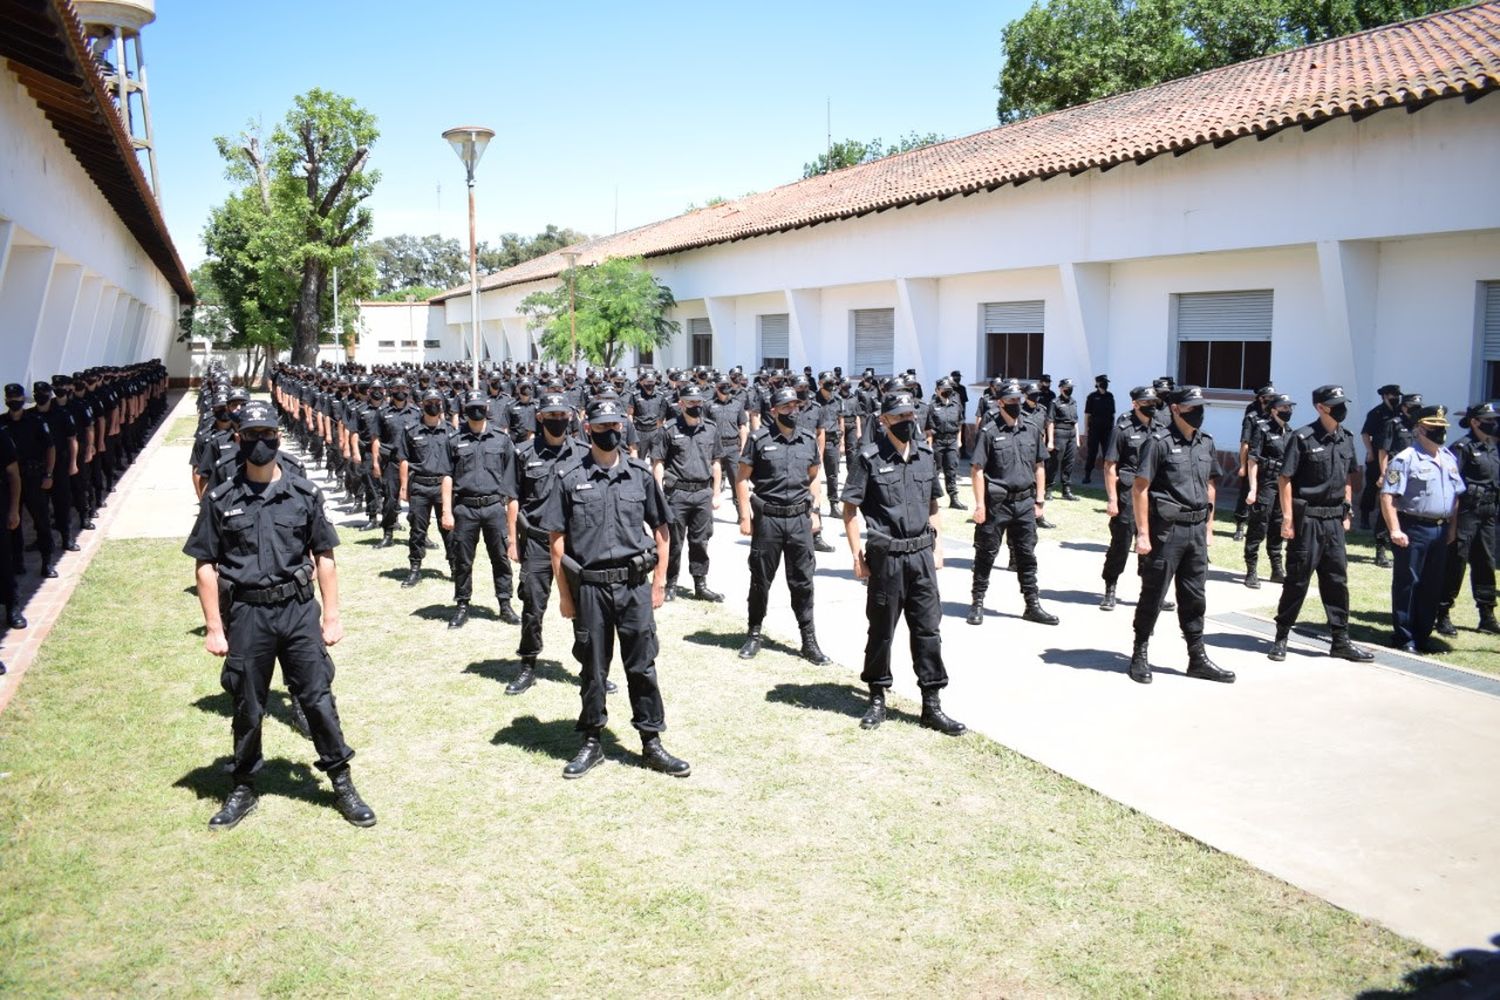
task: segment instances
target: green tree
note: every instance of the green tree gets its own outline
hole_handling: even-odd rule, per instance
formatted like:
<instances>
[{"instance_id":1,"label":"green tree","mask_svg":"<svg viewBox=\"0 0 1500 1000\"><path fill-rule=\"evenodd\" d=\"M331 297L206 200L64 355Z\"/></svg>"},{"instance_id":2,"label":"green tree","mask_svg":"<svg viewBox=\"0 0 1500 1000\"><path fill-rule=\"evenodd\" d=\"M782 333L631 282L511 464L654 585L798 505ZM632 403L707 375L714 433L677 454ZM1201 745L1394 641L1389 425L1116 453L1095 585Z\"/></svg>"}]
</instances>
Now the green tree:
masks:
<instances>
[{"instance_id":1,"label":"green tree","mask_svg":"<svg viewBox=\"0 0 1500 1000\"><path fill-rule=\"evenodd\" d=\"M869 162L943 141L936 133L919 134L912 131L887 147L879 137L866 142L854 139L846 139L836 143L803 167L803 177L808 178L834 170Z\"/></svg>"},{"instance_id":2,"label":"green tree","mask_svg":"<svg viewBox=\"0 0 1500 1000\"><path fill-rule=\"evenodd\" d=\"M403 293L412 289L427 288L445 289L466 282L468 278L467 250L455 238L444 239L435 233L420 237L403 234L372 241L370 247L376 272L376 296L381 297Z\"/></svg>"},{"instance_id":3,"label":"green tree","mask_svg":"<svg viewBox=\"0 0 1500 1000\"><path fill-rule=\"evenodd\" d=\"M486 243L481 243L478 248L478 260L480 273L490 273L512 267L523 262L590 239L589 235L569 228L548 224L544 230L529 238L513 232L501 234L498 247L491 247ZM456 283L467 282L467 257L464 261L464 273Z\"/></svg>"},{"instance_id":4,"label":"green tree","mask_svg":"<svg viewBox=\"0 0 1500 1000\"><path fill-rule=\"evenodd\" d=\"M997 115L1002 124L1054 111L1303 44L1312 43L1452 7L1452 3L1430 0L1035 0L1025 14L1008 24L1002 33L1002 66L998 83Z\"/></svg>"},{"instance_id":5,"label":"green tree","mask_svg":"<svg viewBox=\"0 0 1500 1000\"><path fill-rule=\"evenodd\" d=\"M570 283L576 312L577 344L581 356L594 365L615 366L628 349L655 349L666 345L679 330L679 324L665 315L677 304L671 290L646 269L641 258L613 258L598 264L563 271L555 289L530 294L520 304L521 311L529 317L531 329L542 331L541 345L544 356L555 362L570 362Z\"/></svg>"}]
</instances>

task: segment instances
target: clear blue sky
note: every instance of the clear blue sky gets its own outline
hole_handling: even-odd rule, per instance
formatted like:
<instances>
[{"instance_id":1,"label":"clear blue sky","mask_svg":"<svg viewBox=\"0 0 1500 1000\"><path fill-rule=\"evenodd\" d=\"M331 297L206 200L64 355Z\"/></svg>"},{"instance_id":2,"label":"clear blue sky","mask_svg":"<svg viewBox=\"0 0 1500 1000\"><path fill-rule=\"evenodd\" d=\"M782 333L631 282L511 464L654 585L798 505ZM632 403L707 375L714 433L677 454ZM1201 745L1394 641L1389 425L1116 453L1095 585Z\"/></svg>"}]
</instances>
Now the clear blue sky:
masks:
<instances>
[{"instance_id":1,"label":"clear blue sky","mask_svg":"<svg viewBox=\"0 0 1500 1000\"><path fill-rule=\"evenodd\" d=\"M188 266L202 260L200 234L209 209L230 191L211 140L259 117L269 132L298 93L320 86L352 98L378 117L381 134L372 158L383 178L371 200L376 237L405 232L463 237L466 224L463 168L439 133L457 124L485 124L498 132L478 170L479 237L493 239L503 231L534 233L550 222L601 235L614 229L618 185L618 227L624 229L678 214L690 203L764 190L795 179L825 144L825 99L832 98L832 136L893 139L912 131L954 136L993 127L1002 27L1027 7L1025 0L944 3L834 2L685 3L522 3L449 0L399 5L381 0L261 0L248 4L209 0L157 0L157 20L143 32L166 219Z\"/></svg>"}]
</instances>

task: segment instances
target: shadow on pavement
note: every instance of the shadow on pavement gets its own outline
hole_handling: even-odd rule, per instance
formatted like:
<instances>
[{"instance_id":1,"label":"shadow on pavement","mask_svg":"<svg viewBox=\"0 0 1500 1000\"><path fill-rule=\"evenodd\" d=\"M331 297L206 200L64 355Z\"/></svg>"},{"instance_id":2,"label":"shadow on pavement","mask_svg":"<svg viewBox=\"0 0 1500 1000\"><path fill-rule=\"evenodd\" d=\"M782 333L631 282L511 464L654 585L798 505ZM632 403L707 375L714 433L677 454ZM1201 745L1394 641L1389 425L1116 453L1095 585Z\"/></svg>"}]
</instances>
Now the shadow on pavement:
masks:
<instances>
[{"instance_id":1,"label":"shadow on pavement","mask_svg":"<svg viewBox=\"0 0 1500 1000\"><path fill-rule=\"evenodd\" d=\"M1108 552L1108 544L1089 541L1067 540L1063 540L1058 543L1061 548L1074 550L1104 553Z\"/></svg>"},{"instance_id":2,"label":"shadow on pavement","mask_svg":"<svg viewBox=\"0 0 1500 1000\"><path fill-rule=\"evenodd\" d=\"M870 705L867 694L849 685L835 682L816 682L804 684L784 683L777 685L766 693L766 701L801 708L809 708L846 716L858 720ZM887 715L889 719L905 721L915 724L919 722L919 718L892 705L887 701Z\"/></svg>"},{"instance_id":3,"label":"shadow on pavement","mask_svg":"<svg viewBox=\"0 0 1500 1000\"><path fill-rule=\"evenodd\" d=\"M322 782L307 763L293 763L281 758L267 759L255 776L256 794L279 796L331 808L335 805L335 797L330 787ZM230 759L224 758L214 764L195 768L172 785L191 790L199 800L222 800L232 788L232 780L229 773Z\"/></svg>"},{"instance_id":4,"label":"shadow on pavement","mask_svg":"<svg viewBox=\"0 0 1500 1000\"><path fill-rule=\"evenodd\" d=\"M1119 651L1094 649L1067 649L1049 648L1041 653L1040 658L1044 663L1061 665L1076 669L1127 674L1130 660L1129 656ZM1153 655L1151 659L1152 672L1158 674L1185 676L1185 671L1161 666L1158 661L1159 656ZM1186 662L1185 649L1180 656Z\"/></svg>"}]
</instances>

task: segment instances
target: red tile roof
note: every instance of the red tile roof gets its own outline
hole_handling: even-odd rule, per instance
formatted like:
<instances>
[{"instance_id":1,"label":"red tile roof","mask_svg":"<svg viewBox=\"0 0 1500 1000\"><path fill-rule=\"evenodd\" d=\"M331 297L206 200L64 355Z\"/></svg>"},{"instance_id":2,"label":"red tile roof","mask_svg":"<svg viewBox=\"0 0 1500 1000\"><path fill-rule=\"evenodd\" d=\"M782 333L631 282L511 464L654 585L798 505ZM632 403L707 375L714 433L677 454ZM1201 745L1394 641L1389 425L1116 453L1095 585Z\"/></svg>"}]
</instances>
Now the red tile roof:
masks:
<instances>
[{"instance_id":1,"label":"red tile roof","mask_svg":"<svg viewBox=\"0 0 1500 1000\"><path fill-rule=\"evenodd\" d=\"M96 63L90 58L80 22L69 0L0 0L0 53L105 198L185 304L193 303L196 296L120 117L105 88Z\"/></svg>"},{"instance_id":2,"label":"red tile roof","mask_svg":"<svg viewBox=\"0 0 1500 1000\"><path fill-rule=\"evenodd\" d=\"M1357 120L1384 108L1403 107L1413 110L1431 101L1460 96L1471 100L1500 87L1500 1L1445 12L1228 66L801 181L575 246L583 265L616 256L659 256L983 190L1133 161L1139 163L1166 152L1181 153L1207 143L1221 145L1247 135L1265 136L1301 124L1305 129L1345 115ZM553 277L567 266L561 252L555 252L480 278L480 289L493 289ZM433 297L437 301L467 292L467 284Z\"/></svg>"}]
</instances>

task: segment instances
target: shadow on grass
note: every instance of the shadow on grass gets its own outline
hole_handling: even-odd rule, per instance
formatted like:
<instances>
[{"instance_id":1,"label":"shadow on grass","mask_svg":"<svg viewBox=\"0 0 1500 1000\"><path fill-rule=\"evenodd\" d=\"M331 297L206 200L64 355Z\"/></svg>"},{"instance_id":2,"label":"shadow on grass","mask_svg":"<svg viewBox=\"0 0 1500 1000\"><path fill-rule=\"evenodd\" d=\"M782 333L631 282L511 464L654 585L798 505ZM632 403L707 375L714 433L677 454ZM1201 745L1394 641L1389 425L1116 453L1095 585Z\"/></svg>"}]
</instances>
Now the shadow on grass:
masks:
<instances>
[{"instance_id":1,"label":"shadow on grass","mask_svg":"<svg viewBox=\"0 0 1500 1000\"><path fill-rule=\"evenodd\" d=\"M378 572L379 577L400 582L405 580L409 572L409 568L393 568ZM433 579L444 579L448 576L440 570L424 567L420 572L419 580L423 582Z\"/></svg>"},{"instance_id":2,"label":"shadow on grass","mask_svg":"<svg viewBox=\"0 0 1500 1000\"><path fill-rule=\"evenodd\" d=\"M266 714L300 735L300 731L293 723L290 693L273 692L267 699ZM203 696L193 703L194 707L206 713L219 715L226 719L233 719L233 703L229 694L222 691L216 694Z\"/></svg>"},{"instance_id":3,"label":"shadow on grass","mask_svg":"<svg viewBox=\"0 0 1500 1000\"><path fill-rule=\"evenodd\" d=\"M519 657L504 659L492 659L473 662L464 667L463 673L474 674L502 684L510 684L519 670ZM538 679L573 686L578 685L578 678L566 670L559 661L548 659L539 659L536 663L536 675Z\"/></svg>"},{"instance_id":4,"label":"shadow on grass","mask_svg":"<svg viewBox=\"0 0 1500 1000\"><path fill-rule=\"evenodd\" d=\"M574 757L582 743L583 737L576 727L574 719L559 719L542 721L532 714L514 719L495 733L490 742L497 746L513 746L525 751L544 754L565 763ZM607 757L618 760L624 751L618 740L608 729L601 734L601 742Z\"/></svg>"},{"instance_id":5,"label":"shadow on grass","mask_svg":"<svg viewBox=\"0 0 1500 1000\"><path fill-rule=\"evenodd\" d=\"M803 684L787 683L779 684L766 693L765 699L769 702L789 705L796 708L820 710L857 719L861 718L869 705L868 694L848 685L835 682L816 682ZM918 717L893 706L888 701L887 714L889 719L905 721L915 724L919 722Z\"/></svg>"},{"instance_id":6,"label":"shadow on grass","mask_svg":"<svg viewBox=\"0 0 1500 1000\"><path fill-rule=\"evenodd\" d=\"M258 796L273 795L307 802L311 804L333 808L336 800L331 788L321 782L311 766L302 762L295 763L279 758L267 759L255 776L255 786ZM201 766L190 771L173 784L174 788L190 789L199 800L222 800L232 788L232 779L229 773L229 760L225 758L211 765Z\"/></svg>"},{"instance_id":7,"label":"shadow on grass","mask_svg":"<svg viewBox=\"0 0 1500 1000\"><path fill-rule=\"evenodd\" d=\"M1476 1000L1500 997L1500 933L1490 938L1490 943L1497 946L1497 950L1461 949L1441 963L1419 967L1403 974L1401 987L1393 990L1382 989L1362 991L1356 995L1355 1000L1400 1000Z\"/></svg>"},{"instance_id":8,"label":"shadow on grass","mask_svg":"<svg viewBox=\"0 0 1500 1000\"><path fill-rule=\"evenodd\" d=\"M723 649L738 651L747 639L748 632L717 633L703 630L682 635L682 640L689 643ZM762 643L762 652L770 651L783 653L796 658L799 654L799 649L763 634Z\"/></svg>"},{"instance_id":9,"label":"shadow on grass","mask_svg":"<svg viewBox=\"0 0 1500 1000\"><path fill-rule=\"evenodd\" d=\"M446 622L456 614L457 604L444 603L430 605L412 610L409 615L426 620ZM469 606L469 619L474 620L493 620L498 621L498 612L482 604L471 602Z\"/></svg>"}]
</instances>

